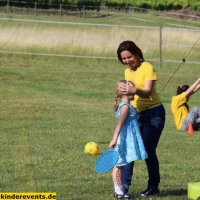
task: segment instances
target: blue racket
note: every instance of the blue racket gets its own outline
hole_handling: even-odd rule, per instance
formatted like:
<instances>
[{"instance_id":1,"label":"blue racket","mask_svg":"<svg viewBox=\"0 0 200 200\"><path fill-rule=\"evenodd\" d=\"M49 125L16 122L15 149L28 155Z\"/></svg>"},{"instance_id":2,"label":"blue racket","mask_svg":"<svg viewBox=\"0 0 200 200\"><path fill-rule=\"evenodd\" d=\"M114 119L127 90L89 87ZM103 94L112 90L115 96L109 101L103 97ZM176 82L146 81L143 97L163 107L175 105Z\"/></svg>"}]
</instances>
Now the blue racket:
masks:
<instances>
[{"instance_id":1,"label":"blue racket","mask_svg":"<svg viewBox=\"0 0 200 200\"><path fill-rule=\"evenodd\" d=\"M95 164L95 168L94 166L96 172L100 174L107 172L113 168L116 164L119 158L119 154L118 153L115 149L110 149L112 150L109 150L103 153L97 160Z\"/></svg>"}]
</instances>

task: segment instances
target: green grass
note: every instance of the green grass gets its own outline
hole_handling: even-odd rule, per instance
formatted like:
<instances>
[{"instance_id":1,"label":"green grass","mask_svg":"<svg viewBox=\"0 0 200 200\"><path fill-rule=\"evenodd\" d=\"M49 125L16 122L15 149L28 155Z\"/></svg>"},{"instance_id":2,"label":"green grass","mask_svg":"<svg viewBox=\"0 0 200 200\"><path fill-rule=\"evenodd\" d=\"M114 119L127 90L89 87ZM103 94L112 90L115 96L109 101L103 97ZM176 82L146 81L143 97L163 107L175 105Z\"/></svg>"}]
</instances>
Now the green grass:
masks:
<instances>
[{"instance_id":1,"label":"green grass","mask_svg":"<svg viewBox=\"0 0 200 200\"><path fill-rule=\"evenodd\" d=\"M106 151L116 125L115 113L112 109L115 85L118 80L123 79L125 66L120 65L119 60L93 59L10 54L0 53L1 110L0 117L0 147L1 175L0 188L2 192L57 192L57 200L95 200L113 199L113 186L110 172L102 175L97 174L94 170L94 164L98 156L92 156L84 154L84 146L91 141L98 142L101 152ZM158 148L158 155L160 160L161 176L161 196L153 199L178 200L187 199L187 182L199 182L199 151L200 131L196 131L194 135L189 135L185 132L176 130L170 108L171 97L175 94L177 86L181 84L192 84L199 76L199 66L187 63L187 61L199 61L198 46L188 56L185 64L180 66L182 58L186 56L191 47L183 48L163 47L163 59L178 59L180 63L162 63L162 68L158 68L158 62L152 62L157 71L158 79L157 87L166 110L166 124ZM148 29L134 29L115 27L102 28L90 26L75 26L30 22L1 21L0 26L1 30L0 45L1 50L14 51L24 51L40 53L59 53L63 54L76 53L80 55L95 55L116 57L116 50L118 45L122 40L131 38L137 42L158 41L159 32ZM167 31L163 29L163 42L168 43L194 45L199 36L198 31L176 30ZM138 161L135 166L133 179L130 192L136 199L140 199L137 194L146 188L147 176L145 161ZM138 25L124 15L119 15L103 19L73 19L78 22L83 21L87 22ZM140 44L146 58L158 57L158 47ZM71 46L65 41L51 40L54 36L62 38L74 37L74 39L93 40L93 43L74 42ZM191 97L189 103L191 108L196 105L200 106L200 92ZM96 40L111 40L113 43L97 43ZM18 36L28 36L26 40Z\"/></svg>"},{"instance_id":2,"label":"green grass","mask_svg":"<svg viewBox=\"0 0 200 200\"><path fill-rule=\"evenodd\" d=\"M84 145L90 141L98 142L101 152L108 150L108 143L112 137L116 123L115 114L112 108L115 84L118 80L123 78L124 67L117 61L91 59L53 58L36 57L18 58L2 54L1 59L0 76L1 86L0 90L1 94L1 124L0 128L1 142L1 178L0 187L2 192L26 192L30 191L37 192L56 192L59 200L71 199L75 200L112 199L113 187L110 172L99 176L94 170L94 164L98 156L92 156L84 154ZM176 130L170 108L170 99L175 93L177 85L185 83L190 84L199 77L199 66L184 64L176 73L160 95L167 112L166 124L158 148L158 155L160 160L161 178L160 188L162 193L160 197L150 199L167 199L180 200L187 199L187 183L199 181L198 175L199 171L199 150L200 132L196 131L194 135L189 135L185 132ZM147 173L144 161L137 161L135 168L130 192L138 200L137 194L146 187ZM177 64L165 65L160 69L154 62L158 77L158 92L162 89L177 67ZM200 94L196 93L189 102L191 107L200 104Z\"/></svg>"}]
</instances>

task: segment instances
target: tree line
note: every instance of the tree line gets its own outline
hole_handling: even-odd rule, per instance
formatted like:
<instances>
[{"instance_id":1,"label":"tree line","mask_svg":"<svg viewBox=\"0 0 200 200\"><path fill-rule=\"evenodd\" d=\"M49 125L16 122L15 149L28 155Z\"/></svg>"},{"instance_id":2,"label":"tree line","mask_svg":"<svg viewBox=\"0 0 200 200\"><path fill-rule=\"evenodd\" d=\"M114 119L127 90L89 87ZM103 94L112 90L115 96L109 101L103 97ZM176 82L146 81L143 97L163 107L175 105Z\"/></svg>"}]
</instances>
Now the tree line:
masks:
<instances>
[{"instance_id":1,"label":"tree line","mask_svg":"<svg viewBox=\"0 0 200 200\"><path fill-rule=\"evenodd\" d=\"M11 5L23 7L34 7L35 3L37 3L37 7L39 7L45 9L49 8L49 7L57 9L57 6L58 8L60 4L67 6L76 6L78 7L85 6L85 8L94 7L106 6L109 7L116 7L116 9L120 9L122 8L131 6L132 7L137 7L147 9L159 10L163 11L176 10L187 9L188 7L191 11L195 11L200 12L200 0L26 0L21 3L20 1L4 0L0 0L1 7L3 5L7 5L9 1L10 6Z\"/></svg>"}]
</instances>

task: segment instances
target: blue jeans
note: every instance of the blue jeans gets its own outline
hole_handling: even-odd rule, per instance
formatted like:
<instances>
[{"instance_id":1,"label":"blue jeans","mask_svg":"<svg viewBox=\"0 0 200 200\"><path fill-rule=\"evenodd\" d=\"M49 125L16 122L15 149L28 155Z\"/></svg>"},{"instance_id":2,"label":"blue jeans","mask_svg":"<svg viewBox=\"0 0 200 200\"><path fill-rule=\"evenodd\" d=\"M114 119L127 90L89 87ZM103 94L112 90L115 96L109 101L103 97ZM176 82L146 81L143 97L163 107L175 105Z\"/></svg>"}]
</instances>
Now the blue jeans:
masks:
<instances>
[{"instance_id":1,"label":"blue jeans","mask_svg":"<svg viewBox=\"0 0 200 200\"><path fill-rule=\"evenodd\" d=\"M140 129L145 148L149 157L145 160L148 172L148 174L149 178L147 187L158 187L158 186L160 182L160 178L159 163L156 153L156 149L165 123L165 110L163 105L147 110L143 111L139 113L139 122L141 125ZM130 186L133 173L134 162L130 163L124 167L124 169L122 173L122 180L124 185Z\"/></svg>"}]
</instances>

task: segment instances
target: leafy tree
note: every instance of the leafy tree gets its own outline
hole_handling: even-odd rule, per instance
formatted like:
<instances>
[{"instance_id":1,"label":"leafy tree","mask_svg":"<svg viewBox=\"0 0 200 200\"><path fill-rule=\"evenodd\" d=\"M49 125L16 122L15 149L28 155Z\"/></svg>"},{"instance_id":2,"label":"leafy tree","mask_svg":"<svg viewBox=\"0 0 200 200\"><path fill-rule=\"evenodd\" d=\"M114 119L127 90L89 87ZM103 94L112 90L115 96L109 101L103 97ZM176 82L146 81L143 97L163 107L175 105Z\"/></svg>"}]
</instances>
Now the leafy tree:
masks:
<instances>
[{"instance_id":1,"label":"leafy tree","mask_svg":"<svg viewBox=\"0 0 200 200\"><path fill-rule=\"evenodd\" d=\"M191 9L195 11L200 12L200 1L196 1L198 2L194 2L191 6Z\"/></svg>"}]
</instances>

